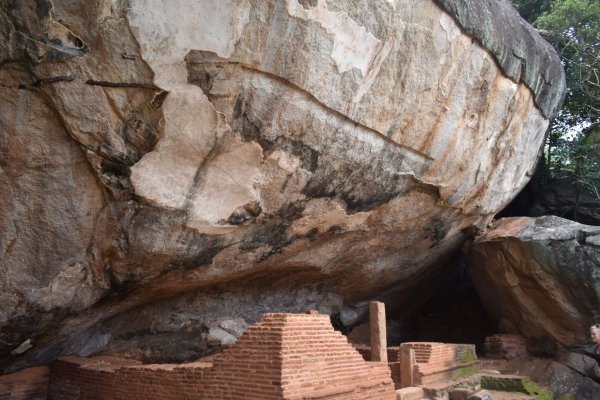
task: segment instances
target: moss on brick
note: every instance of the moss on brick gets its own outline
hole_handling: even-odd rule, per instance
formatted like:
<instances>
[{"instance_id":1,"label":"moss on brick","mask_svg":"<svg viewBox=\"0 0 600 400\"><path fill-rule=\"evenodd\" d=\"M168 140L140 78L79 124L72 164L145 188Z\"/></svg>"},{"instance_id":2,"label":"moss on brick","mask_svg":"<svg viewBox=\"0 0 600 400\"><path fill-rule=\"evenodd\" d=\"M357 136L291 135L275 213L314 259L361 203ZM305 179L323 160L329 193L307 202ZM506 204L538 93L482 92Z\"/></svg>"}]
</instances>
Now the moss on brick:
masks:
<instances>
[{"instance_id":1,"label":"moss on brick","mask_svg":"<svg viewBox=\"0 0 600 400\"><path fill-rule=\"evenodd\" d=\"M537 400L553 400L553 392L540 386L529 378L526 377L522 379L523 385L527 394L535 396Z\"/></svg>"},{"instance_id":2,"label":"moss on brick","mask_svg":"<svg viewBox=\"0 0 600 400\"><path fill-rule=\"evenodd\" d=\"M474 347L472 348L464 348L457 358L457 363L460 365L469 365L477 362L477 358Z\"/></svg>"},{"instance_id":3,"label":"moss on brick","mask_svg":"<svg viewBox=\"0 0 600 400\"><path fill-rule=\"evenodd\" d=\"M452 371L451 376L452 379L459 379L472 376L479 372L479 367L476 363L472 365L468 366L456 369L457 370Z\"/></svg>"}]
</instances>

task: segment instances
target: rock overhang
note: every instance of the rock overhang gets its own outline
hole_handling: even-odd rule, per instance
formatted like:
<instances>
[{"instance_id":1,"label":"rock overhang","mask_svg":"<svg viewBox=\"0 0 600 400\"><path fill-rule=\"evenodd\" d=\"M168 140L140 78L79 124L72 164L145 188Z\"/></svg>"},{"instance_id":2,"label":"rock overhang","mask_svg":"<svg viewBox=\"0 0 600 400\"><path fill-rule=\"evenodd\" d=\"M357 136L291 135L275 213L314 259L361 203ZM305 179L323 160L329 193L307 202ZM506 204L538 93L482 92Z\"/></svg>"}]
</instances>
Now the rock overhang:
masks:
<instances>
[{"instance_id":1,"label":"rock overhang","mask_svg":"<svg viewBox=\"0 0 600 400\"><path fill-rule=\"evenodd\" d=\"M237 0L222 2L172 2L132 1L130 9L106 0L80 17L77 4L57 4L53 14L87 43L87 53L55 63L0 70L10 83L0 89L11 99L9 112L33 113L39 125L52 120L52 132L64 130L65 143L46 138L47 132L15 128L16 133L38 137L78 155L57 161L44 152L41 165L59 165L68 170L69 199L34 185L18 187L8 202L19 203L19 196L45 200L35 206L50 218L63 208L83 217L78 224L68 219L40 225L21 220L6 229L6 264L11 276L20 275L18 288L5 281L6 314L13 348L32 336L36 345L18 361L49 360L62 352L111 352L154 343L144 325L156 327L155 338L183 329L203 329L219 318L252 315L252 297L269 310L301 311L307 307L324 308L333 314L378 294L407 308L421 302L446 270L445 262L460 249L473 227L482 227L528 181L549 120L526 83L510 79L490 51L480 46L452 17L432 2L367 2L357 1L265 2ZM56 258L49 281L38 281L34 274L49 255ZM7 176L30 177L30 171L3 164ZM53 246L37 246L39 237L63 238ZM39 86L17 90L23 75ZM72 236L60 234L62 229L78 233L81 242L74 246ZM21 319L26 310L52 310ZM345 58L344 50L353 36L358 38ZM32 98L37 99L35 110L22 108ZM65 288L60 298L49 296L56 288ZM5 215L20 215L7 206L0 210ZM230 310L232 315L212 314L213 309ZM171 321L172 307L177 302L177 321ZM48 76L74 79L44 81ZM138 318L135 329L126 321Z\"/></svg>"}]
</instances>

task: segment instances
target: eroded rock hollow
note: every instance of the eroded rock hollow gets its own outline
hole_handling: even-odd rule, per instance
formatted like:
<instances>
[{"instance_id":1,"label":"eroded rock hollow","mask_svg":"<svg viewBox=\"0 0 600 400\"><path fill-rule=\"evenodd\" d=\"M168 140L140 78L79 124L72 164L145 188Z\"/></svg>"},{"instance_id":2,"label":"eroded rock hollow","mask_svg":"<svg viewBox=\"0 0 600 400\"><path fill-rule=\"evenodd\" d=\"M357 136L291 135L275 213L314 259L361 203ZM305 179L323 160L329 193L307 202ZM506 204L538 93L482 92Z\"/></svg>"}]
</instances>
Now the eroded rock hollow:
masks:
<instances>
[{"instance_id":1,"label":"eroded rock hollow","mask_svg":"<svg viewBox=\"0 0 600 400\"><path fill-rule=\"evenodd\" d=\"M535 218L519 217L501 219L495 222L492 227L469 246L466 259L469 271L485 307L503 331L522 334L528 341L528 347L531 352L556 356L560 350L581 347L588 337L589 328L600 316L600 228L581 224L553 216Z\"/></svg>"},{"instance_id":2,"label":"eroded rock hollow","mask_svg":"<svg viewBox=\"0 0 600 400\"><path fill-rule=\"evenodd\" d=\"M427 299L446 269L444 261L460 250L467 237L484 226L520 191L533 171L549 121L563 102L564 74L554 51L522 20L506 1L427 1L243 0L203 1L103 0L95 2L3 1L0 6L0 188L0 368L6 372L26 365L47 363L62 354L118 354L154 361L190 360L231 342L264 312L315 309L332 315L349 328L365 315L364 301L377 297L396 309L409 310Z\"/></svg>"}]
</instances>

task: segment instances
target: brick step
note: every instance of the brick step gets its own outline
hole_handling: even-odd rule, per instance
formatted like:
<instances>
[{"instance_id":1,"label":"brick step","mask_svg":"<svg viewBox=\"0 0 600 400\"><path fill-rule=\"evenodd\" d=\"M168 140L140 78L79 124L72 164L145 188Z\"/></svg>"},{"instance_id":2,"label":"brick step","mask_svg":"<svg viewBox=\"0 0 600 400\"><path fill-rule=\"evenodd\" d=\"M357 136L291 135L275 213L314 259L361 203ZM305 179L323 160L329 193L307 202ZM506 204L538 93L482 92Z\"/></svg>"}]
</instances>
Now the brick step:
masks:
<instances>
[{"instance_id":1,"label":"brick step","mask_svg":"<svg viewBox=\"0 0 600 400\"><path fill-rule=\"evenodd\" d=\"M488 390L493 400L536 400L538 397L530 395L524 393L514 392L507 392L491 390Z\"/></svg>"},{"instance_id":2,"label":"brick step","mask_svg":"<svg viewBox=\"0 0 600 400\"><path fill-rule=\"evenodd\" d=\"M504 375L494 374L492 375L481 375L481 387L490 391L495 391L508 394L502 395L501 399L534 399L538 397L546 395L550 390L535 383L528 376L514 375Z\"/></svg>"}]
</instances>

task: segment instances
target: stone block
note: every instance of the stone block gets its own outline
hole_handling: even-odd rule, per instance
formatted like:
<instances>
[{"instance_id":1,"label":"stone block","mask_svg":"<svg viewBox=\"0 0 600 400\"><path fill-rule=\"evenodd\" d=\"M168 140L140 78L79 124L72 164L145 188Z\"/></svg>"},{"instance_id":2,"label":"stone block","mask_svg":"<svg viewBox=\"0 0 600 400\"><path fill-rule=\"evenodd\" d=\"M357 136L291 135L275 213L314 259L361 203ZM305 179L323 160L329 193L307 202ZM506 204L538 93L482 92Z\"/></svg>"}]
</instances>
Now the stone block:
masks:
<instances>
[{"instance_id":1,"label":"stone block","mask_svg":"<svg viewBox=\"0 0 600 400\"><path fill-rule=\"evenodd\" d=\"M467 400L492 400L492 397L489 391L485 390L479 390L467 398Z\"/></svg>"},{"instance_id":2,"label":"stone block","mask_svg":"<svg viewBox=\"0 0 600 400\"><path fill-rule=\"evenodd\" d=\"M407 387L396 390L396 400L418 400L424 398L424 389L417 387Z\"/></svg>"},{"instance_id":3,"label":"stone block","mask_svg":"<svg viewBox=\"0 0 600 400\"><path fill-rule=\"evenodd\" d=\"M371 361L375 361L387 363L387 338L386 325L385 306L383 302L372 301L369 305L370 315L371 337Z\"/></svg>"},{"instance_id":4,"label":"stone block","mask_svg":"<svg viewBox=\"0 0 600 400\"><path fill-rule=\"evenodd\" d=\"M455 388L449 393L450 399L451 400L467 400L472 393L473 395L473 391L467 388Z\"/></svg>"}]
</instances>

